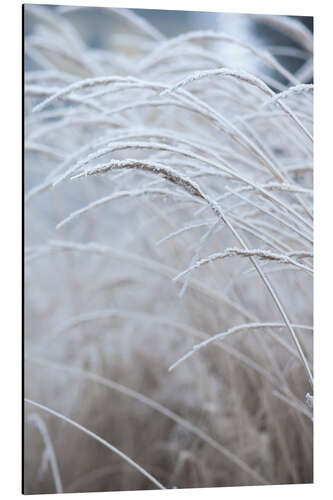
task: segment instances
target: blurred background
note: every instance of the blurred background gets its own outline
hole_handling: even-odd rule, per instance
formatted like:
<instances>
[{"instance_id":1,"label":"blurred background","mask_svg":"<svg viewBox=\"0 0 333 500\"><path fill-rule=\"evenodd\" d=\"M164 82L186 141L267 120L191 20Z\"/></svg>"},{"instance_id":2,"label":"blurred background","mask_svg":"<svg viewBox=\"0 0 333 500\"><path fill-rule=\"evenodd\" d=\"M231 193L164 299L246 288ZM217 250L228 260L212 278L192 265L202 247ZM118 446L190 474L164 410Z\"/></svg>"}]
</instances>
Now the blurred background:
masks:
<instances>
[{"instance_id":1,"label":"blurred background","mask_svg":"<svg viewBox=\"0 0 333 500\"><path fill-rule=\"evenodd\" d=\"M267 26L254 15L232 13L214 12L185 11L138 9L129 9L147 20L168 38L176 36L194 30L207 30L222 31L241 40L245 40L259 47L271 50L278 60L292 73L300 69L307 55L296 42L279 30L275 30L268 24ZM109 45L112 50L112 31L118 32L120 24L127 28L126 22L113 15L109 9L94 7L81 9L76 7L60 6L47 6L48 9L57 11L61 13L66 13L67 18L75 25L82 35L88 46L97 48L105 45L105 32L109 33ZM247 54L238 47L229 45L227 50L220 48L226 66L235 67L242 67ZM298 20L313 32L313 17L288 16ZM24 28L27 36L31 31L32 27L28 18ZM281 76L274 73L274 77L281 80ZM307 83L312 83L312 77L307 79ZM288 48L292 49L288 54ZM256 65L252 69L258 69Z\"/></svg>"}]
</instances>

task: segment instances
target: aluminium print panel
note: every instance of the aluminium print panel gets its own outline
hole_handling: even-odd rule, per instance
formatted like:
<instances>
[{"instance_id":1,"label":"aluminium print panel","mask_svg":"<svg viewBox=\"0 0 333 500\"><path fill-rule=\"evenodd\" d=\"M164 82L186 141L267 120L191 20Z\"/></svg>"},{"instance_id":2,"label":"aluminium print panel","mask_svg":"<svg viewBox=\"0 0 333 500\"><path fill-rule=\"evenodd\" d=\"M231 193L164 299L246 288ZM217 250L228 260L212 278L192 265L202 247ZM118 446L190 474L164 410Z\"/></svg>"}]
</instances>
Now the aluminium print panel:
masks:
<instances>
[{"instance_id":1,"label":"aluminium print panel","mask_svg":"<svg viewBox=\"0 0 333 500\"><path fill-rule=\"evenodd\" d=\"M312 286L313 264L313 138L313 51L312 18L180 11L34 5L24 5L24 217L25 280L24 295L24 494L291 484L312 482L313 328Z\"/></svg>"}]
</instances>

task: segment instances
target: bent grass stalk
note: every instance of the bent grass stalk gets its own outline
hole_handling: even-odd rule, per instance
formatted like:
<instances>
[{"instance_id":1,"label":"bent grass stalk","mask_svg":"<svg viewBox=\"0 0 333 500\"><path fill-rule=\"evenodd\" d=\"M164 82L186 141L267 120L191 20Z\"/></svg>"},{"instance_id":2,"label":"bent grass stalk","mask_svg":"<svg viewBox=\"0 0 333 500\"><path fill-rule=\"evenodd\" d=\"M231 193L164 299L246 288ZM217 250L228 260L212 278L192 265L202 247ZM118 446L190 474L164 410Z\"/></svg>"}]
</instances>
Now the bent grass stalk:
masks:
<instances>
[{"instance_id":1,"label":"bent grass stalk","mask_svg":"<svg viewBox=\"0 0 333 500\"><path fill-rule=\"evenodd\" d=\"M215 335L199 343L194 345L193 348L186 353L180 358L171 365L168 369L169 372L173 370L180 364L189 358L200 350L216 340L221 340L232 334L237 333L241 331L254 329L269 328L281 328L286 325L279 323L250 323L232 327L226 331ZM297 328L309 330L314 329L310 326L306 325L293 325L292 324L293 328Z\"/></svg>"},{"instance_id":2,"label":"bent grass stalk","mask_svg":"<svg viewBox=\"0 0 333 500\"><path fill-rule=\"evenodd\" d=\"M201 191L198 185L194 183L188 178L178 173L173 169L160 164L156 164L131 160L118 161L114 160L108 164L98 167L92 171L77 175L79 177L96 174L105 173L113 169L120 169L124 168L144 170L162 176L169 181L179 186L193 196L197 196L205 201L210 207L218 218L225 223L245 252L249 252L249 250L241 237L217 204ZM291 324L287 314L273 287L252 255L249 253L248 257L259 275L270 294L286 325L293 339L308 376L310 382L313 387L313 379L312 372L309 365L297 336Z\"/></svg>"},{"instance_id":3,"label":"bent grass stalk","mask_svg":"<svg viewBox=\"0 0 333 500\"><path fill-rule=\"evenodd\" d=\"M28 422L36 427L40 433L44 442L45 446L45 451L47 460L50 464L51 469L54 480L56 491L58 493L63 493L63 488L57 460L53 445L47 428L44 422L38 414L30 414L26 417Z\"/></svg>"},{"instance_id":4,"label":"bent grass stalk","mask_svg":"<svg viewBox=\"0 0 333 500\"><path fill-rule=\"evenodd\" d=\"M112 451L116 454L131 466L137 470L153 483L156 486L160 489L166 489L158 480L137 463L124 453L113 445L93 432L73 420L58 412L46 406L32 400L25 398L25 402L62 420L83 432L104 446Z\"/></svg>"},{"instance_id":5,"label":"bent grass stalk","mask_svg":"<svg viewBox=\"0 0 333 500\"><path fill-rule=\"evenodd\" d=\"M251 468L242 460L224 446L219 443L203 431L161 404L136 391L110 379L105 378L93 373L68 366L55 363L48 360L37 358L28 358L31 362L51 367L51 368L61 370L95 382L109 388L117 391L148 406L181 426L191 433L198 437L216 450L251 477L261 484L269 484L269 481L256 471Z\"/></svg>"}]
</instances>

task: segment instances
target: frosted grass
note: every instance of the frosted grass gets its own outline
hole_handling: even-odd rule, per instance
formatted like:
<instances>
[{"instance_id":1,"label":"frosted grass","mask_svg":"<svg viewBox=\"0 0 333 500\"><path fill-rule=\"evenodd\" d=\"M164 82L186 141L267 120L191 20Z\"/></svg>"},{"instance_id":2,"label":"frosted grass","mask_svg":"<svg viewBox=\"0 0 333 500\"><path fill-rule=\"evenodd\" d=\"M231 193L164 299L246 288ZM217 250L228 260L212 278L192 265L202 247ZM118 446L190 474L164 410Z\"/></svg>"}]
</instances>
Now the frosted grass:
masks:
<instances>
[{"instance_id":1,"label":"frosted grass","mask_svg":"<svg viewBox=\"0 0 333 500\"><path fill-rule=\"evenodd\" d=\"M76 460L71 448L73 426L97 440L137 471L128 478L111 457L112 485L105 472L105 462L96 456L96 469L88 475L86 484L123 489L129 480L134 489L140 487L144 478L159 488L178 483L182 487L226 485L310 482L312 475L312 391L313 159L313 92L312 78L313 64L312 34L298 21L280 16L256 16L257 20L297 42L295 47L255 45L226 33L198 30L168 39L141 17L128 10L106 9L99 35L101 47L90 47L78 19L85 8L26 6L33 28L26 41L26 53L37 69L26 73L25 161L29 190L25 193L27 240L25 251L26 280L29 291L26 343L28 362L34 365L26 390L29 401L42 401L46 392L63 414L35 402L35 407L68 423L60 436L53 418L47 418L47 433L36 413L26 413L44 438L31 440L33 466L27 466L30 487L37 484L33 472L41 462L42 479L52 491L68 491L68 484L79 486L85 463ZM245 51L244 67L226 67L219 49L233 46ZM123 407L109 409L105 400L99 399L98 387L110 388L126 396ZM188 443L181 432L206 444L199 458ZM166 470L155 468L162 481L151 475L145 466L156 462L156 449ZM292 73L280 61L283 55L297 60L300 68ZM72 448L84 457L88 447L79 437ZM141 404L155 410L148 422L142 422ZM114 439L108 420L111 414L118 429ZM109 442L123 443L120 448L133 450L126 456ZM89 431L97 425L110 442ZM112 40L102 29L112 21ZM60 385L64 375L74 376L71 384ZM88 381L96 383L96 391L86 392ZM129 457L142 457L145 470ZM126 436L134 432L139 438L126 443ZM57 438L57 458L51 446ZM126 430L127 417L134 423ZM252 73L250 63L259 63ZM69 462L61 450L67 448ZM140 439L146 431L147 444ZM51 374L58 369L59 380ZM42 365L46 377L39 376Z\"/></svg>"}]
</instances>

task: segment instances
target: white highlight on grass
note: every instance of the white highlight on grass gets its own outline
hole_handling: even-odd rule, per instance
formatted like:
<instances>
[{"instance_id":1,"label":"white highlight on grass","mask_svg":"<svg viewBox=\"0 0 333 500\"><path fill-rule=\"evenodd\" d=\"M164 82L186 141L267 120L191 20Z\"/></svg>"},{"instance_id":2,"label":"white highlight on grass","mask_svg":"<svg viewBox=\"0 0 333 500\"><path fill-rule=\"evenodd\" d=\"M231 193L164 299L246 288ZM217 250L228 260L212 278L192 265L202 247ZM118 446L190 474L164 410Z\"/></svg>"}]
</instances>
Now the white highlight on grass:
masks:
<instances>
[{"instance_id":1,"label":"white highlight on grass","mask_svg":"<svg viewBox=\"0 0 333 500\"><path fill-rule=\"evenodd\" d=\"M221 340L232 334L237 333L241 331L254 329L269 328L281 328L286 325L279 323L269 322L267 323L251 323L235 326L224 332L215 335L193 346L192 349L187 352L180 358L171 365L168 369L169 372L174 370L180 364L192 356L197 352L211 343L217 340ZM292 325L293 328L298 328L310 330L314 330L311 326L305 325L299 325L295 324L297 325Z\"/></svg>"}]
</instances>

